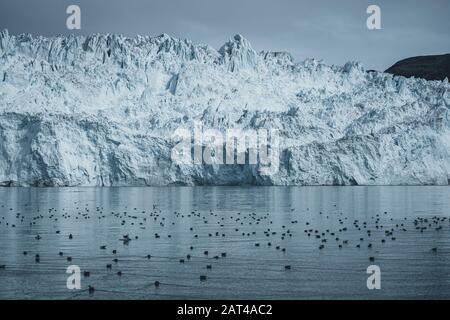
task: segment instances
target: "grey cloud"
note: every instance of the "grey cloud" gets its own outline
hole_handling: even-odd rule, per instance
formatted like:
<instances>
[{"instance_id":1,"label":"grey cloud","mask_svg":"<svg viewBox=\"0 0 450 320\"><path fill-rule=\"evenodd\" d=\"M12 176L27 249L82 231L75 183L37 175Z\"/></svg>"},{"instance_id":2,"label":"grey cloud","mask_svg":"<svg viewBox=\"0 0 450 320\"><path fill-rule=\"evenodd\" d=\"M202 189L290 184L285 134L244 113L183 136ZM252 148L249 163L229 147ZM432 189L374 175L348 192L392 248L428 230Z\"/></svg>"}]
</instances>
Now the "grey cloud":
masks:
<instances>
[{"instance_id":1,"label":"grey cloud","mask_svg":"<svg viewBox=\"0 0 450 320\"><path fill-rule=\"evenodd\" d=\"M216 0L36 0L1 0L0 5L0 29L8 28L11 33L29 33L47 35L64 34L119 33L131 36L138 34L155 35L166 33L182 38L189 38L196 42L207 43L217 48L235 33L243 34L252 44L256 50L279 50L291 52L298 61L308 57L315 57L331 64L343 64L350 59L360 61L368 68L385 69L399 59L416 55L450 52L450 0L380 0L376 1L362 0L235 0L220 1ZM82 31L68 31L65 26L66 15L65 8L71 4L79 4L82 10ZM366 28L366 9L369 4L378 4L382 11L382 30L370 31Z\"/></svg>"}]
</instances>

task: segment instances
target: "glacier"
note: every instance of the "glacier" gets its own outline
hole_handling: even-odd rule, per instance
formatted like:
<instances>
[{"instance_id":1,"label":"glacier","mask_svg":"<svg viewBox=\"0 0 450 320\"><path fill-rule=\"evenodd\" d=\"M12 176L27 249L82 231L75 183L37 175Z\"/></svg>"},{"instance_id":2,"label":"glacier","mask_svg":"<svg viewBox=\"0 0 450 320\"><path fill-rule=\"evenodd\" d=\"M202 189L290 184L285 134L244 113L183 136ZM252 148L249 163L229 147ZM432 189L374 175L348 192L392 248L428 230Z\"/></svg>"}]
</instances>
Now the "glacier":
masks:
<instances>
[{"instance_id":1,"label":"glacier","mask_svg":"<svg viewBox=\"0 0 450 320\"><path fill-rule=\"evenodd\" d=\"M6 29L0 33L0 186L155 186L178 185L450 185L450 87L448 80L434 81L396 76L374 71L366 71L360 63L350 61L343 66L327 65L313 58L298 63L286 52L255 51L244 37L236 34L218 50L209 46L178 39L165 34L156 37L138 36L132 38L119 35L63 36L47 37L24 34L12 35ZM176 143L172 134L177 128L190 126L199 121L207 127L223 131L229 128L280 130L279 171L271 176L261 175L256 165L178 164L171 161L171 151Z\"/></svg>"}]
</instances>

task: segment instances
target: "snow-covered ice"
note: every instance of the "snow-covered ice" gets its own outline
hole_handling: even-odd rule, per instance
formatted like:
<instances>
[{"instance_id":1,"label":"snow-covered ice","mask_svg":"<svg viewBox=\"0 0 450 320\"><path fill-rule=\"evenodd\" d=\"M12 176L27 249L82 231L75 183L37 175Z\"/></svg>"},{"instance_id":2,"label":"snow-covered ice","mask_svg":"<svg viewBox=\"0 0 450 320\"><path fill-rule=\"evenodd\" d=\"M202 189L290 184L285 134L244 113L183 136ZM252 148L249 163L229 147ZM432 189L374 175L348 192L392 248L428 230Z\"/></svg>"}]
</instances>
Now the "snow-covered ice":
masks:
<instances>
[{"instance_id":1,"label":"snow-covered ice","mask_svg":"<svg viewBox=\"0 0 450 320\"><path fill-rule=\"evenodd\" d=\"M235 35L218 50L168 36L130 38L114 35L39 37L28 35L10 36L6 30L0 33L0 185L41 186L212 185L246 184L265 185L297 185L450 184L450 86L448 82L399 77L377 72L367 72L359 63L350 62L343 66L329 66L312 58L298 63L286 52L256 52L244 37ZM172 135L178 127L189 127L199 121L205 126L223 131L229 128L256 129L278 129L280 134L280 167L276 175L262 176L256 165L231 165L179 164L171 162L171 151L176 143Z\"/></svg>"}]
</instances>

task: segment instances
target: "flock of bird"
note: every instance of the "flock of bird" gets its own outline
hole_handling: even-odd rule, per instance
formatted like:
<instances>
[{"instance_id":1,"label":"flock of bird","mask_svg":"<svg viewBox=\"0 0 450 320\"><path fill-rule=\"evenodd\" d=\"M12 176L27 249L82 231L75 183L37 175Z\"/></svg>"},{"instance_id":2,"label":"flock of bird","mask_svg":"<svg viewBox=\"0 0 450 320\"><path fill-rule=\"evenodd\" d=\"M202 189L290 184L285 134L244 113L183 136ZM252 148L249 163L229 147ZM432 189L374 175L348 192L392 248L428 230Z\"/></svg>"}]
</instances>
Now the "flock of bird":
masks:
<instances>
[{"instance_id":1,"label":"flock of bird","mask_svg":"<svg viewBox=\"0 0 450 320\"><path fill-rule=\"evenodd\" d=\"M104 267L105 274L113 272L120 278L126 274L116 266L120 260L121 246L131 246L142 239L137 235L130 234L134 230L147 230L152 225L155 232L151 235L153 243L163 238L171 242L172 234L167 226L179 223L190 238L200 244L208 242L210 238L240 240L260 251L263 256L270 250L275 250L284 255L287 251L286 240L308 241L314 250L325 251L330 248L334 250L344 250L350 247L358 248L367 247L369 254L366 261L373 263L376 259L376 251L370 251L374 246L379 247L388 242L394 242L408 231L420 233L427 232L443 232L442 228L450 226L450 218L441 216L392 218L387 212L381 212L363 220L351 219L335 206L335 211L331 213L306 211L299 212L294 208L289 208L285 214L289 217L284 224L274 223L274 215L269 213L239 212L223 215L219 212L194 210L187 212L174 211L170 213L162 210L155 204L151 210L124 207L119 211L108 211L101 206L91 207L91 203L82 204L75 202L70 209L64 208L59 210L55 208L31 210L31 203L21 208L28 213L22 213L16 208L0 205L0 228L24 228L29 236L33 236L35 241L41 241L49 235L36 232L35 226L40 224L57 225L58 220L82 221L89 224L96 220L101 222L113 218L124 231L115 243L102 243L90 244L98 248L98 252L109 256L111 260ZM213 253L209 250L200 249L203 246L186 245L184 256L175 257L179 263L184 265L200 256L208 258L207 262L233 258L233 251L227 251L227 244L223 241L223 249ZM33 257L33 264L42 263L47 257L38 252L26 250L20 254ZM73 241L79 234L56 229L54 233L64 241ZM76 258L72 252L65 252L55 246L54 255L69 262ZM208 272L213 272L213 264L209 262L204 264L204 271L197 274L198 280L203 282L208 280ZM165 284L161 279L152 279L149 283L157 289ZM291 264L280 264L279 269L288 272L296 266ZM143 252L141 260L150 260L154 257L151 252ZM4 257L0 256L0 272L8 269L8 262L1 263ZM93 295L97 289L91 284L84 290ZM82 274L84 278L90 278L92 271L84 270ZM427 249L432 253L438 252L438 247L431 247ZM321 224L314 217L320 217ZM206 224L208 228L201 226ZM169 219L171 213L173 218Z\"/></svg>"}]
</instances>

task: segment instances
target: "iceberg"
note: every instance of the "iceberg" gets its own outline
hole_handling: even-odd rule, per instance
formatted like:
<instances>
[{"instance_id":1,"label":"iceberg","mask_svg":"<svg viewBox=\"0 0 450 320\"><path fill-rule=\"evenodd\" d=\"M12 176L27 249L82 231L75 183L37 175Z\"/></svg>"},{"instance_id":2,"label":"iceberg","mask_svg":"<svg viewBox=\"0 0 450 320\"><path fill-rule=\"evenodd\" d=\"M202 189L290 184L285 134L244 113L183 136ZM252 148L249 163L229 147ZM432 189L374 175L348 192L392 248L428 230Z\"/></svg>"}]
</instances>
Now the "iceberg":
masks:
<instances>
[{"instance_id":1,"label":"iceberg","mask_svg":"<svg viewBox=\"0 0 450 320\"><path fill-rule=\"evenodd\" d=\"M235 35L218 50L208 46L174 38L165 34L156 37L140 36L130 38L119 35L63 36L49 37L26 35L10 35L7 30L0 32L0 186L155 186L180 185L450 185L450 86L448 81L429 81L366 70L358 62L349 62L343 66L328 65L313 58L298 63L286 52L257 52L243 36ZM190 128L200 121L204 127L222 131L232 128L247 130L279 130L279 170L270 175L263 175L257 165L188 163L182 164L172 161L171 152L177 142L172 133L181 128Z\"/></svg>"}]
</instances>

